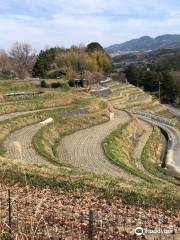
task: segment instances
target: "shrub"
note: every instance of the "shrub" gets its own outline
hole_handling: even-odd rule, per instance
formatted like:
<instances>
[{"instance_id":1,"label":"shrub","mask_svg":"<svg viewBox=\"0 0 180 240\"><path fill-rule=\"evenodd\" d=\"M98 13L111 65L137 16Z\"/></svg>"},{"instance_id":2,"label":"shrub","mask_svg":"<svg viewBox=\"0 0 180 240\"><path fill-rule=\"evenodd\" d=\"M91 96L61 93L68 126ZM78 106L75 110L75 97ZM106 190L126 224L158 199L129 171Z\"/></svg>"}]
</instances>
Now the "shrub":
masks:
<instances>
[{"instance_id":1,"label":"shrub","mask_svg":"<svg viewBox=\"0 0 180 240\"><path fill-rule=\"evenodd\" d=\"M45 80L42 80L40 85L41 85L42 88L47 88L48 86L48 85Z\"/></svg>"},{"instance_id":2,"label":"shrub","mask_svg":"<svg viewBox=\"0 0 180 240\"><path fill-rule=\"evenodd\" d=\"M61 83L59 82L52 82L51 85L52 88L58 88L62 87Z\"/></svg>"},{"instance_id":3,"label":"shrub","mask_svg":"<svg viewBox=\"0 0 180 240\"><path fill-rule=\"evenodd\" d=\"M70 87L75 87L75 81L73 80L69 80L68 84L69 84Z\"/></svg>"},{"instance_id":4,"label":"shrub","mask_svg":"<svg viewBox=\"0 0 180 240\"><path fill-rule=\"evenodd\" d=\"M79 87L83 87L83 81L81 80L77 81L73 80L69 80L69 82L68 83L70 87L75 87L75 86Z\"/></svg>"}]
</instances>

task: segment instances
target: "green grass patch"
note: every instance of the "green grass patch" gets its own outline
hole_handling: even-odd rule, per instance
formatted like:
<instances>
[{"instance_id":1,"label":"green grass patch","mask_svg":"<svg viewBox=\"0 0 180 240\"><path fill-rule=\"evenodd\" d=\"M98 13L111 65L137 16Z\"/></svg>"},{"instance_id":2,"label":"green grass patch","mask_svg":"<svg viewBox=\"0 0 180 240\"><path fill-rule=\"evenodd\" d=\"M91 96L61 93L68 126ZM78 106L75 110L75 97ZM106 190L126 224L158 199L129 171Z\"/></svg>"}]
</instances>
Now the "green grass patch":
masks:
<instances>
[{"instance_id":1,"label":"green grass patch","mask_svg":"<svg viewBox=\"0 0 180 240\"><path fill-rule=\"evenodd\" d=\"M128 145L133 143L129 143L129 141L131 141L127 132L126 134L128 126L133 122L132 118L130 121L119 127L114 131L103 141L102 145L105 153L108 158L115 164L131 174L141 178L142 179L148 182L153 183L156 181L150 177L142 172L141 170L137 168L133 162L131 160L131 156L129 155L128 146Z\"/></svg>"}]
</instances>

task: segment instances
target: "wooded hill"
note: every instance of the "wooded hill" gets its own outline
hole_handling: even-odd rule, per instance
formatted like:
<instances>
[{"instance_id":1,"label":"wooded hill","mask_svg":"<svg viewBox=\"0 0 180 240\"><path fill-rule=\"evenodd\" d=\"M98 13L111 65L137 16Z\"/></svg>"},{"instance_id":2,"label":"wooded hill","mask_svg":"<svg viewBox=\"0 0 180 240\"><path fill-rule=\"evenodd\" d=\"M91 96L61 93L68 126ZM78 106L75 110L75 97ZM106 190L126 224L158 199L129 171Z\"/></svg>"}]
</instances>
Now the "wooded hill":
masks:
<instances>
[{"instance_id":1,"label":"wooded hill","mask_svg":"<svg viewBox=\"0 0 180 240\"><path fill-rule=\"evenodd\" d=\"M96 43L90 43L87 47L81 46L72 46L70 49L60 48L59 47L42 50L38 56L35 64L33 68L33 77L48 78L55 78L60 77L63 75L69 80L76 78L83 73L87 79L92 77L91 75L98 72L103 74L107 74L111 73L112 69L112 61L110 57L103 49L100 44Z\"/></svg>"}]
</instances>

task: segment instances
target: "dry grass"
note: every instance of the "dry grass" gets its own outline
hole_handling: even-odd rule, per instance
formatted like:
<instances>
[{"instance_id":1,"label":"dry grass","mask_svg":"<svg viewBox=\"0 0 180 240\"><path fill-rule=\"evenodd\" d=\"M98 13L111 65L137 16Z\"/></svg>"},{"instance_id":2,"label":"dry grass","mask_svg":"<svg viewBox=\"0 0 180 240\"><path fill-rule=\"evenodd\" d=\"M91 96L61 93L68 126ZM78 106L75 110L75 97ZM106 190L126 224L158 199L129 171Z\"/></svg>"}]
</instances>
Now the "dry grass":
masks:
<instances>
[{"instance_id":1,"label":"dry grass","mask_svg":"<svg viewBox=\"0 0 180 240\"><path fill-rule=\"evenodd\" d=\"M159 103L159 101L150 95L144 92L139 88L132 86L134 85L126 84L120 84L113 87L112 88L112 95L113 96L109 97L109 101L118 109L124 109L128 108L141 110L149 112L156 113L162 112L166 110L166 107L165 107Z\"/></svg>"},{"instance_id":2,"label":"dry grass","mask_svg":"<svg viewBox=\"0 0 180 240\"><path fill-rule=\"evenodd\" d=\"M48 98L46 95L42 97L41 96L34 98L31 100L14 102L7 104L0 105L0 114L25 111L32 110L50 108L64 106L71 104L80 102L84 101L88 101L88 98L90 101L91 97L86 93L79 93L75 91L62 91L60 90L59 92L55 92L52 94L48 95Z\"/></svg>"}]
</instances>

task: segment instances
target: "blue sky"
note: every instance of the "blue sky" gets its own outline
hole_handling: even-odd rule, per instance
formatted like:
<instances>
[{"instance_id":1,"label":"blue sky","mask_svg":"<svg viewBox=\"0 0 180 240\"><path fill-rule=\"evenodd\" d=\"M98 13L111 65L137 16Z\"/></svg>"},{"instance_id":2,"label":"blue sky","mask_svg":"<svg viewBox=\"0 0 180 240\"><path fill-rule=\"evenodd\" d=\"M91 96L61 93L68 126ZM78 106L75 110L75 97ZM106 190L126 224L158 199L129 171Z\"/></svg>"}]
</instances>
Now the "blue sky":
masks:
<instances>
[{"instance_id":1,"label":"blue sky","mask_svg":"<svg viewBox=\"0 0 180 240\"><path fill-rule=\"evenodd\" d=\"M49 46L69 46L73 44L77 44L82 43L86 44L92 41L99 41L104 47L116 43L120 43L131 39L140 37L144 35L149 35L153 37L163 34L170 33L180 34L180 0L91 0L6 0L0 0L0 48L9 49L12 44L17 41L26 42L32 44L34 48L39 49Z\"/></svg>"}]
</instances>

